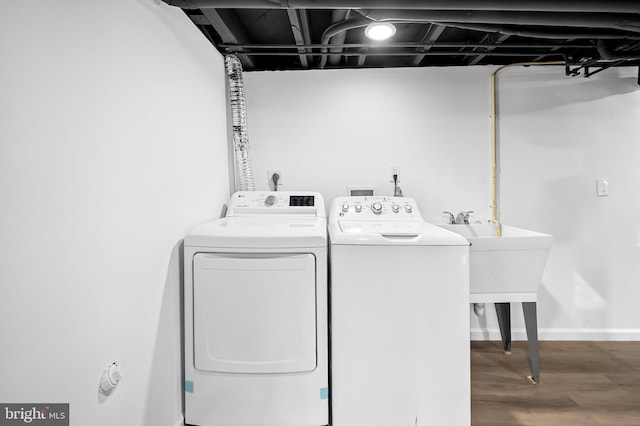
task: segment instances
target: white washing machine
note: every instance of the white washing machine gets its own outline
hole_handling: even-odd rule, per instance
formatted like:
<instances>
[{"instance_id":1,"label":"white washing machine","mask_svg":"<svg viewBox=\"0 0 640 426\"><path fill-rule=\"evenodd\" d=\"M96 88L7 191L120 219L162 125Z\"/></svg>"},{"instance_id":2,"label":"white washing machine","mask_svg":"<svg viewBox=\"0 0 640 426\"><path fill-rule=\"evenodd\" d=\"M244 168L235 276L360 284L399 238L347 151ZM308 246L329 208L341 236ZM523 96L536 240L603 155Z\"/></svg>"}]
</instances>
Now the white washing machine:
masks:
<instances>
[{"instance_id":1,"label":"white washing machine","mask_svg":"<svg viewBox=\"0 0 640 426\"><path fill-rule=\"evenodd\" d=\"M332 426L395 426L470 425L469 276L469 244L464 238L454 233L424 222L413 198L373 197L342 197L333 201L329 213L330 263L330 308Z\"/></svg>"},{"instance_id":2,"label":"white washing machine","mask_svg":"<svg viewBox=\"0 0 640 426\"><path fill-rule=\"evenodd\" d=\"M185 384L185 422L190 425L313 426L328 425L328 402L327 232L324 204L320 194L312 192L283 192L238 192L231 197L226 217L197 227L184 238Z\"/></svg>"}]
</instances>

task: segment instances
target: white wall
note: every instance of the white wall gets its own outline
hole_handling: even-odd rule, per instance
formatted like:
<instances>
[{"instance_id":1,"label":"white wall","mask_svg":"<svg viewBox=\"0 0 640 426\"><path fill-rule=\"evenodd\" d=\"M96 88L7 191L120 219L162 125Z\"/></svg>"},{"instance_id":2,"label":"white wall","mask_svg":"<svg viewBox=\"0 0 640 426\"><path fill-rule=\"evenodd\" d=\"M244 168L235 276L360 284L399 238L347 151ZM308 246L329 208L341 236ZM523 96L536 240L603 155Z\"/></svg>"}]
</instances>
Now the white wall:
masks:
<instances>
[{"instance_id":1,"label":"white wall","mask_svg":"<svg viewBox=\"0 0 640 426\"><path fill-rule=\"evenodd\" d=\"M637 68L607 70L589 79L564 77L559 70L509 70L500 78L501 92L502 188L501 192L503 221L555 235L554 244L539 295L539 321L544 337L552 339L576 338L589 339L640 339L640 313L636 302L640 297L640 226L635 218L640 217L639 187L640 135L640 87L637 83ZM608 178L612 194L608 197L596 197L596 182L597 178Z\"/></svg>"},{"instance_id":2,"label":"white wall","mask_svg":"<svg viewBox=\"0 0 640 426\"><path fill-rule=\"evenodd\" d=\"M477 184L489 178L490 172L485 161L490 156L488 111L489 87L482 83L487 70L479 69L436 68L432 69L377 69L354 71L336 70L297 72L254 72L245 74L249 134L257 188L267 188L267 169L281 169L284 185L281 189L313 189L321 191L328 200L346 193L348 185L376 185L378 194L393 194L389 165L400 164L400 185L406 195L419 199L423 214L430 219L440 219L442 210L475 210L480 218L489 213L489 186Z\"/></svg>"},{"instance_id":3,"label":"white wall","mask_svg":"<svg viewBox=\"0 0 640 426\"><path fill-rule=\"evenodd\" d=\"M640 133L640 92L634 68L608 70L588 79L565 77L563 67L506 69L499 77L501 156L501 218L504 223L553 234L555 239L538 300L540 337L546 339L640 339L640 311L633 306L640 297L638 253L640 230L634 218L640 216L640 202L634 191L640 184L638 137ZM280 188L318 190L329 200L345 193L348 184L374 184L382 195L392 194L392 186L388 181L388 165L401 165L401 186L406 196L416 198L427 221L438 223L445 219L441 211L475 210L472 219L486 221L490 218L490 160L491 150L490 115L490 77L494 67L389 69L289 72L257 72L245 74L249 132L258 189L267 189L267 169L281 169L284 185ZM472 316L473 338L498 338L495 313L490 306L484 319ZM595 179L603 177L611 181L611 197L595 197ZM524 338L520 308L513 306L514 338Z\"/></svg>"},{"instance_id":4,"label":"white wall","mask_svg":"<svg viewBox=\"0 0 640 426\"><path fill-rule=\"evenodd\" d=\"M0 6L0 51L2 64L0 78L0 333L0 402L70 402L71 424L104 426L121 425L168 425L181 424L180 271L180 242L184 234L195 224L217 217L228 194L225 87L222 58L180 10L148 0L60 1L1 2ZM113 360L121 363L125 376L116 391L106 399L97 392L102 370Z\"/></svg>"}]
</instances>

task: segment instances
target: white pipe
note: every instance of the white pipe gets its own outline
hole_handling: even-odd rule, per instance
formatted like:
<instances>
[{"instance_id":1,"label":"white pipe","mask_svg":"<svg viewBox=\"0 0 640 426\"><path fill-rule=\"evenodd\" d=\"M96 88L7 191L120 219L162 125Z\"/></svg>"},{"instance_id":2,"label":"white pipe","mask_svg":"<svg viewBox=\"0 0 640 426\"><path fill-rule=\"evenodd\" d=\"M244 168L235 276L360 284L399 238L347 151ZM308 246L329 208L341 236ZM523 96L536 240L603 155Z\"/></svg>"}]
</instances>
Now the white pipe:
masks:
<instances>
[{"instance_id":1,"label":"white pipe","mask_svg":"<svg viewBox=\"0 0 640 426\"><path fill-rule=\"evenodd\" d=\"M492 217L491 221L496 225L496 236L501 237L501 224L498 218L498 210L497 189L498 185L497 166L498 151L497 120L497 102L498 98L497 87L497 76L500 71L509 67L520 66L532 66L555 65L565 65L565 61L551 61L547 62L522 62L504 65L498 68L492 73L491 80L491 105L492 137L492 163L491 167L492 173Z\"/></svg>"}]
</instances>

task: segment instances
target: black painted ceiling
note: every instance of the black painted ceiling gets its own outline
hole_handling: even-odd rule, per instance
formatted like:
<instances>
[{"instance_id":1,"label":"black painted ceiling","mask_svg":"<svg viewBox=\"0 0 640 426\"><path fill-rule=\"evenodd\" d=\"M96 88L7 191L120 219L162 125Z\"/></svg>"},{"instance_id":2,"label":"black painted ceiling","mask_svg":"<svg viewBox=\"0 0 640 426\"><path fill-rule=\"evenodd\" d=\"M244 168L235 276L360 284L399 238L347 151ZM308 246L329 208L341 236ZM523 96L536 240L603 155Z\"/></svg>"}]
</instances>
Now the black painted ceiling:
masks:
<instances>
[{"instance_id":1,"label":"black painted ceiling","mask_svg":"<svg viewBox=\"0 0 640 426\"><path fill-rule=\"evenodd\" d=\"M491 1L471 0L385 0L162 0L168 4L180 7L220 52L237 54L246 71L351 68L498 65L521 62L565 61L568 73L589 75L612 66L640 66L640 0L581 0L495 0ZM393 38L384 42L373 42L364 37L364 26L373 21L391 21L398 30Z\"/></svg>"}]
</instances>

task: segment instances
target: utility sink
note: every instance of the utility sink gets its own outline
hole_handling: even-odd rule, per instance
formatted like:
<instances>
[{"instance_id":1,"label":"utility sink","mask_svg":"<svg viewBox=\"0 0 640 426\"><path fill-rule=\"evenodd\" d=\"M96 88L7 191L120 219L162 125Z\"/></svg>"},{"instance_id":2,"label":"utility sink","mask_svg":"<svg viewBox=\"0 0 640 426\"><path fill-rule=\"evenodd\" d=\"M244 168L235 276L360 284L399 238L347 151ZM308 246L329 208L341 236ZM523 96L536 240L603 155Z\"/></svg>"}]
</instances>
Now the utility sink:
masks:
<instances>
[{"instance_id":1,"label":"utility sink","mask_svg":"<svg viewBox=\"0 0 640 426\"><path fill-rule=\"evenodd\" d=\"M512 226L502 225L502 236L496 236L495 224L445 224L437 225L464 236L471 244L470 251L470 301L476 303L517 301L532 302L537 300L537 291L541 281L549 251L553 240L551 235L536 232Z\"/></svg>"},{"instance_id":2,"label":"utility sink","mask_svg":"<svg viewBox=\"0 0 640 426\"><path fill-rule=\"evenodd\" d=\"M531 375L526 378L532 384L538 383L540 379L537 328L537 294L553 238L549 235L511 226L502 225L501 236L496 236L496 225L490 224L460 224L438 225L465 237L471 244L469 264L470 270L470 303L494 303L498 318L504 353L511 354L511 333L510 306L511 302L521 302L523 311L530 355Z\"/></svg>"}]
</instances>

